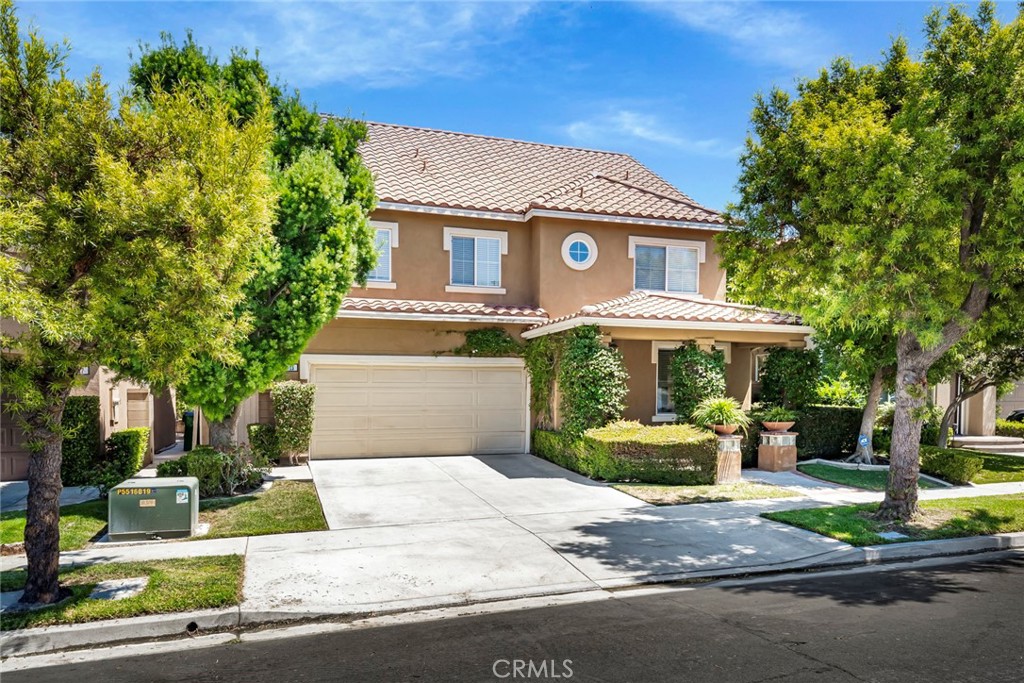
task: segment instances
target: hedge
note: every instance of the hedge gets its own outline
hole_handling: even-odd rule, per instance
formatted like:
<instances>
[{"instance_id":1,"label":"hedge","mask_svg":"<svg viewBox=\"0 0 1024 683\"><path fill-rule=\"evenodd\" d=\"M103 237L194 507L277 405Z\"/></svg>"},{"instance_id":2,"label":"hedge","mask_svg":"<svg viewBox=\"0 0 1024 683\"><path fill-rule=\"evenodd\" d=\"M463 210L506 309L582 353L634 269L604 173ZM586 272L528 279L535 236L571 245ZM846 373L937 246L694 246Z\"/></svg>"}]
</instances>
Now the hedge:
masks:
<instances>
[{"instance_id":1,"label":"hedge","mask_svg":"<svg viewBox=\"0 0 1024 683\"><path fill-rule=\"evenodd\" d=\"M587 430L581 438L576 439L561 433L538 430L533 433L534 454L590 477L613 481L637 481L647 483L686 485L715 484L718 463L718 439L713 433L687 425L644 426L637 422L619 421L606 426Z\"/></svg>"},{"instance_id":2,"label":"hedge","mask_svg":"<svg viewBox=\"0 0 1024 683\"><path fill-rule=\"evenodd\" d=\"M234 495L239 489L248 490L260 485L265 468L251 463L250 452L245 446L236 447L227 452L218 451L209 446L199 446L175 460L162 463L157 467L157 476L162 477L178 477L189 476L198 478L200 496L207 497L222 495L227 496Z\"/></svg>"},{"instance_id":3,"label":"hedge","mask_svg":"<svg viewBox=\"0 0 1024 683\"><path fill-rule=\"evenodd\" d=\"M996 435L1013 437L1024 438L1024 422L1018 422L1001 419L996 419Z\"/></svg>"},{"instance_id":4,"label":"hedge","mask_svg":"<svg viewBox=\"0 0 1024 683\"><path fill-rule=\"evenodd\" d=\"M122 481L135 475L143 466L146 453L148 449L150 428L146 427L137 427L114 432L105 442L105 463Z\"/></svg>"},{"instance_id":5,"label":"hedge","mask_svg":"<svg viewBox=\"0 0 1024 683\"><path fill-rule=\"evenodd\" d=\"M271 424L252 423L247 425L247 430L250 446L254 458L257 462L276 463L282 456L281 448L277 437L275 425Z\"/></svg>"},{"instance_id":6,"label":"hedge","mask_svg":"<svg viewBox=\"0 0 1024 683\"><path fill-rule=\"evenodd\" d=\"M308 453L313 426L316 385L292 381L277 382L271 389L276 427L276 439L282 455L295 456Z\"/></svg>"},{"instance_id":7,"label":"hedge","mask_svg":"<svg viewBox=\"0 0 1024 683\"><path fill-rule=\"evenodd\" d=\"M98 396L71 396L67 400L62 418L62 428L65 435L62 441L61 479L64 486L81 486L92 485L92 474L98 462L101 450L100 404Z\"/></svg>"},{"instance_id":8,"label":"hedge","mask_svg":"<svg viewBox=\"0 0 1024 683\"><path fill-rule=\"evenodd\" d=\"M959 449L942 449L934 446L920 445L920 470L925 473L939 478L954 484L967 484L980 473L984 466L984 459Z\"/></svg>"},{"instance_id":9,"label":"hedge","mask_svg":"<svg viewBox=\"0 0 1024 683\"><path fill-rule=\"evenodd\" d=\"M797 417L793 430L798 433L797 442L798 457L802 459L818 458L833 459L851 453L855 450L863 413L863 409L845 406L834 406L814 405L795 410ZM760 434L763 429L761 422L763 411L757 408L749 413L754 422L742 444L743 465L751 467L756 465Z\"/></svg>"}]
</instances>

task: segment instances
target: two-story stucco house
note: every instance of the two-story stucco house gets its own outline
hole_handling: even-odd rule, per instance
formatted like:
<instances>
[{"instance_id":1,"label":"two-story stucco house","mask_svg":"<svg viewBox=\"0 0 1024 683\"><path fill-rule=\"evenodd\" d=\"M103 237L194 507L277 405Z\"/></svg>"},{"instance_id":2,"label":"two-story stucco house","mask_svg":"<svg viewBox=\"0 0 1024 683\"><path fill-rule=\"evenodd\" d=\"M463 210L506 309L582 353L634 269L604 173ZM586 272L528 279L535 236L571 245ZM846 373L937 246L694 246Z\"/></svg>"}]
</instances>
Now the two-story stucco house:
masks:
<instances>
[{"instance_id":1,"label":"two-story stucco house","mask_svg":"<svg viewBox=\"0 0 1024 683\"><path fill-rule=\"evenodd\" d=\"M768 345L804 346L811 330L794 317L726 302L726 274L720 266L712 237L724 228L721 214L700 205L628 155L372 122L361 153L375 176L379 205L372 217L381 257L365 288L352 290L338 314L310 343L300 362L300 377L319 386L311 458L528 452L531 421L527 374L521 359L452 356L467 329L498 326L520 339L529 339L586 324L597 324L623 355L630 375L626 417L648 423L674 420L667 364L673 349L686 339L725 350L728 393L748 405L756 388L759 357Z\"/></svg>"}]
</instances>

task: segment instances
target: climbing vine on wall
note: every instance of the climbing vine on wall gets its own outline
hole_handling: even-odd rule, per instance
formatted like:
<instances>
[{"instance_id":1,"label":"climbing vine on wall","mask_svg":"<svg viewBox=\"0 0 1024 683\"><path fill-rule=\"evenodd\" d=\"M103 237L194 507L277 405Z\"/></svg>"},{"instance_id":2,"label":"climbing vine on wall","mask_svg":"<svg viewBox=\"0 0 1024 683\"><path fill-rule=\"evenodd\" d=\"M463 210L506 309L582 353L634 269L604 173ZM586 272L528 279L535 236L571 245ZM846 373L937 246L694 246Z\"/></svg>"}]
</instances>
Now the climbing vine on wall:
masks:
<instances>
[{"instance_id":1,"label":"climbing vine on wall","mask_svg":"<svg viewBox=\"0 0 1024 683\"><path fill-rule=\"evenodd\" d=\"M547 335L527 341L524 349L523 356L531 381L531 404L538 417L538 427L550 429L553 425L553 404L552 400L563 343L563 335Z\"/></svg>"},{"instance_id":2,"label":"climbing vine on wall","mask_svg":"<svg viewBox=\"0 0 1024 683\"><path fill-rule=\"evenodd\" d=\"M679 422L688 422L698 403L707 398L717 398L725 395L726 386L724 353L717 349L709 352L701 349L693 342L686 342L677 349L673 355L671 364L672 400Z\"/></svg>"},{"instance_id":3,"label":"climbing vine on wall","mask_svg":"<svg viewBox=\"0 0 1024 683\"><path fill-rule=\"evenodd\" d=\"M603 426L610 421L620 418L625 407L628 376L622 356L617 349L610 348L602 342L600 329L596 326L582 326L566 332L559 364L557 377L561 395L562 432L571 435L581 435L586 429Z\"/></svg>"},{"instance_id":4,"label":"climbing vine on wall","mask_svg":"<svg viewBox=\"0 0 1024 683\"><path fill-rule=\"evenodd\" d=\"M456 355L480 357L513 357L523 355L523 346L510 336L506 330L496 327L469 330L464 333L465 339L463 344L455 348L452 352Z\"/></svg>"}]
</instances>

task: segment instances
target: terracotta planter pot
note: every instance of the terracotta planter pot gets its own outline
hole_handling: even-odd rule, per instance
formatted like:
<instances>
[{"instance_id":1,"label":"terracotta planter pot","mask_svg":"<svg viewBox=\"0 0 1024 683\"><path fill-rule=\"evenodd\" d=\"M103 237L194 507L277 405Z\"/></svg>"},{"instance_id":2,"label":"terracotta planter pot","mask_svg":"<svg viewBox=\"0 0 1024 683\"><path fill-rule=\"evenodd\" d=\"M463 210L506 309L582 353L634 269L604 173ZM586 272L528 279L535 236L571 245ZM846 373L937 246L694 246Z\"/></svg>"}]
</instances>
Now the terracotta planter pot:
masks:
<instances>
[{"instance_id":1,"label":"terracotta planter pot","mask_svg":"<svg viewBox=\"0 0 1024 683\"><path fill-rule=\"evenodd\" d=\"M762 424L767 431L787 431L795 425L795 421L778 422L768 421L763 421Z\"/></svg>"},{"instance_id":2,"label":"terracotta planter pot","mask_svg":"<svg viewBox=\"0 0 1024 683\"><path fill-rule=\"evenodd\" d=\"M734 424L724 425L719 425L717 424L712 426L716 433L722 435L731 435L737 430L738 426Z\"/></svg>"}]
</instances>

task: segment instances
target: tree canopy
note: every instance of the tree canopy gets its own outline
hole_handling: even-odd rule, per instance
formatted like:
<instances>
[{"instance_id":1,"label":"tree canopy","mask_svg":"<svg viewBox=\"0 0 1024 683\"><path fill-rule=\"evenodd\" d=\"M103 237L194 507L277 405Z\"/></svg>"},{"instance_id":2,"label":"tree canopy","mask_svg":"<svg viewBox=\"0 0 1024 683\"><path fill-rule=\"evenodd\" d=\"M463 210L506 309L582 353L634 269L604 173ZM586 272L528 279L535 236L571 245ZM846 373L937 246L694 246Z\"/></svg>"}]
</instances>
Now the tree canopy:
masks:
<instances>
[{"instance_id":1,"label":"tree canopy","mask_svg":"<svg viewBox=\"0 0 1024 683\"><path fill-rule=\"evenodd\" d=\"M799 82L794 97L779 89L757 98L752 116L752 132L741 160L740 200L732 210L731 228L718 242L732 280L732 291L745 300L801 312L808 324L865 330L894 338L897 402L889 486L883 512L906 518L916 510L918 445L928 369L984 317L1013 318L1024 313L1024 115L1024 7L1009 25L998 22L993 4L985 2L972 17L956 7L931 13L925 21L926 46L917 60L909 54L905 40L896 38L881 65L858 66L839 58L815 78Z\"/></svg>"},{"instance_id":2,"label":"tree canopy","mask_svg":"<svg viewBox=\"0 0 1024 683\"><path fill-rule=\"evenodd\" d=\"M2 335L5 405L21 422L30 452L28 509L25 539L29 570L24 602L57 600L62 409L82 367L98 363L128 372L133 378L162 386L184 377L200 351L225 363L239 360L234 341L247 330L235 314L254 256L269 244L275 194L268 173L273 128L266 96L259 96L247 121L237 123L227 107L184 92L153 91L146 101L128 95L115 105L98 71L81 83L65 75L66 48L48 44L32 29L23 35L11 0L0 0L0 245L0 315L6 319Z\"/></svg>"},{"instance_id":3,"label":"tree canopy","mask_svg":"<svg viewBox=\"0 0 1024 683\"><path fill-rule=\"evenodd\" d=\"M358 155L357 146L367 133L364 125L354 120L323 118L304 105L297 94L286 95L271 82L259 59L236 49L224 65L194 44L190 35L180 46L167 35L159 47L143 46L141 55L130 71L135 89L145 96L163 89L196 92L225 104L242 124L249 119L259 92L269 92L274 121L274 183L278 193L273 242L263 246L250 264L255 274L245 287L245 298L235 308L236 319L249 323L248 333L236 341L233 351L242 362L228 363L212 354L202 358L179 388L184 401L201 407L210 420L225 421L223 433L211 434L219 446L233 438L235 410L245 398L266 388L296 362L311 337L336 314L343 296L355 282L363 281L375 262L374 235L367 219L375 204L371 174Z\"/></svg>"}]
</instances>

